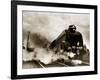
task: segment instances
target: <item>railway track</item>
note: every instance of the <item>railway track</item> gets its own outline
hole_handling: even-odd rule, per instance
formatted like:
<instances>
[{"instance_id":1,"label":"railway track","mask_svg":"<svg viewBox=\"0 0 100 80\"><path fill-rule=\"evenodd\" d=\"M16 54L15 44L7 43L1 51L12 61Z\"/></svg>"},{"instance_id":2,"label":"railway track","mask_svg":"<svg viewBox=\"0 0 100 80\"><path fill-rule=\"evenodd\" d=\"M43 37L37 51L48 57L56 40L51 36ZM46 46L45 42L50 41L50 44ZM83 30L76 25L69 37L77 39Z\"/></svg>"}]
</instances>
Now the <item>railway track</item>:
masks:
<instances>
[{"instance_id":1,"label":"railway track","mask_svg":"<svg viewBox=\"0 0 100 80\"><path fill-rule=\"evenodd\" d=\"M24 63L23 66L24 64L23 68L25 69L32 68L44 68L57 67L66 67L77 66L70 63L71 62L67 62L59 61L53 62L50 64L44 64L39 61L31 61L29 62L22 62ZM83 60L82 64L76 65L79 66L84 66L89 65L89 63L84 61Z\"/></svg>"},{"instance_id":2,"label":"railway track","mask_svg":"<svg viewBox=\"0 0 100 80\"><path fill-rule=\"evenodd\" d=\"M42 68L55 67L69 67L72 66L66 63L56 61L56 62L49 64L46 65L38 61L37 60L37 64ZM82 61L84 62L80 65L84 64L85 65L89 65L89 63L87 62Z\"/></svg>"},{"instance_id":3,"label":"railway track","mask_svg":"<svg viewBox=\"0 0 100 80\"><path fill-rule=\"evenodd\" d=\"M38 61L36 61L38 65L42 68L52 67L50 66L54 67L58 67L56 66L60 67L60 66L64 67L68 67L69 65L66 64L61 62L56 62L49 64L46 65Z\"/></svg>"},{"instance_id":4,"label":"railway track","mask_svg":"<svg viewBox=\"0 0 100 80\"><path fill-rule=\"evenodd\" d=\"M37 61L37 62L42 68L46 68L41 62Z\"/></svg>"},{"instance_id":5,"label":"railway track","mask_svg":"<svg viewBox=\"0 0 100 80\"><path fill-rule=\"evenodd\" d=\"M64 67L68 67L70 65L64 64L66 63L56 62L57 63L64 66Z\"/></svg>"}]
</instances>

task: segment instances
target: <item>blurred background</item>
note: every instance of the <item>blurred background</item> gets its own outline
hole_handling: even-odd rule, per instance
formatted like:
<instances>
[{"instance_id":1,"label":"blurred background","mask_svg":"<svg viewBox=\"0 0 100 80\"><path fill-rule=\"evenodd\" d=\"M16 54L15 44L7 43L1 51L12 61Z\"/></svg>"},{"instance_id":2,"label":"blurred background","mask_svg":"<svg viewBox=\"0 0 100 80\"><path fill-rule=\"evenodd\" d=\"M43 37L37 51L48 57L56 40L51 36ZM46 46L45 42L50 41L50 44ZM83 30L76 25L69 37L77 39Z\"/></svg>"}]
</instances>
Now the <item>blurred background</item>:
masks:
<instances>
[{"instance_id":1,"label":"blurred background","mask_svg":"<svg viewBox=\"0 0 100 80\"><path fill-rule=\"evenodd\" d=\"M90 27L90 19L89 14L75 13L61 13L57 12L59 13L47 12L38 12L30 11L32 12L28 11L23 11L23 40L24 42L27 38L27 32L30 31L31 33L32 34L33 34L35 39L34 39L30 38L32 39L32 43L34 43L34 40L36 40L36 36L35 38L36 35L46 39L49 42L51 42L59 36L63 30L68 29L68 26L71 24L73 24L77 26L77 31L81 32L83 36L84 44L86 44L89 49L90 39L90 31L89 33Z\"/></svg>"}]
</instances>

